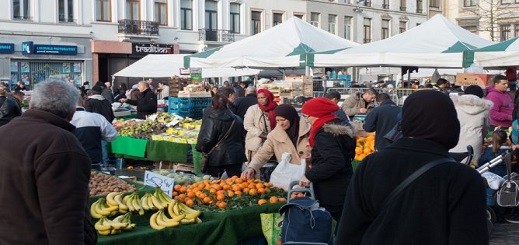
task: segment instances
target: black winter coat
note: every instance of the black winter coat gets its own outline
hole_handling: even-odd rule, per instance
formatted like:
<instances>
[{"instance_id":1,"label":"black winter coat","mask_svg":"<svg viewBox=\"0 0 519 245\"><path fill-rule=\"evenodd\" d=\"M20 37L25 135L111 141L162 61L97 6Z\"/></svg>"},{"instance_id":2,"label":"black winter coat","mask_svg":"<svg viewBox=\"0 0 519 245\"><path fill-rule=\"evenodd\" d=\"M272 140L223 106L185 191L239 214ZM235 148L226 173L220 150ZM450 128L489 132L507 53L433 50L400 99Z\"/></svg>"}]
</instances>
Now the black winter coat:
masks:
<instances>
[{"instance_id":1,"label":"black winter coat","mask_svg":"<svg viewBox=\"0 0 519 245\"><path fill-rule=\"evenodd\" d=\"M466 165L459 163L448 163L439 165L431 169L418 178L405 189L382 211L383 203L388 196L401 182L418 169L429 162L441 158L449 157L447 150L441 145L424 139L402 138L383 150L370 154L359 165L351 181L336 239L336 244L385 244L456 245L460 244L481 245L487 245L489 241L486 220L485 188L483 180L478 172Z\"/></svg>"},{"instance_id":2,"label":"black winter coat","mask_svg":"<svg viewBox=\"0 0 519 245\"><path fill-rule=\"evenodd\" d=\"M200 131L198 135L198 140L196 146L196 150L203 153L208 153L220 141L219 145L208 155L208 166L220 166L237 164L241 164L246 161L244 145L242 139L245 132L242 120L228 109L213 111L212 108L208 108L205 112ZM233 127L229 130L233 120L235 121ZM230 133L222 140L228 131Z\"/></svg>"},{"instance_id":3,"label":"black winter coat","mask_svg":"<svg viewBox=\"0 0 519 245\"><path fill-rule=\"evenodd\" d=\"M0 96L0 126L2 126L6 124L12 120L14 118L21 115L21 110L17 102L12 99L8 99L8 98L4 96Z\"/></svg>"},{"instance_id":4,"label":"black winter coat","mask_svg":"<svg viewBox=\"0 0 519 245\"><path fill-rule=\"evenodd\" d=\"M115 117L110 102L100 95L91 96L92 98L87 99L84 106L86 111L91 112L97 113L102 115L111 123L114 119Z\"/></svg>"},{"instance_id":5,"label":"black winter coat","mask_svg":"<svg viewBox=\"0 0 519 245\"><path fill-rule=\"evenodd\" d=\"M145 91L141 93L143 95L137 100L127 99L126 103L137 106L137 118L141 119L145 119L147 115L150 115L157 112L157 96L154 92L149 89L146 89Z\"/></svg>"},{"instance_id":6,"label":"black winter coat","mask_svg":"<svg viewBox=\"0 0 519 245\"><path fill-rule=\"evenodd\" d=\"M379 106L375 108L367 114L364 122L363 127L367 132L376 132L375 137L375 147L378 151L390 145L393 142L391 142L383 137L398 123L399 119L399 115L401 111L401 107L396 105L392 100L386 100Z\"/></svg>"},{"instance_id":7,"label":"black winter coat","mask_svg":"<svg viewBox=\"0 0 519 245\"><path fill-rule=\"evenodd\" d=\"M245 96L237 98L234 102L234 113L239 116L243 121L244 117L244 116L250 106L257 104L257 98L256 94L249 94Z\"/></svg>"},{"instance_id":8,"label":"black winter coat","mask_svg":"<svg viewBox=\"0 0 519 245\"><path fill-rule=\"evenodd\" d=\"M316 197L322 207L325 207L337 221L341 216L344 201L351 177L353 173L351 162L354 156L355 143L353 137L353 133L352 129L344 124L342 120L337 119L323 125L323 126L317 133L314 139L314 146L311 151L312 168L306 171L305 175L313 184Z\"/></svg>"}]
</instances>

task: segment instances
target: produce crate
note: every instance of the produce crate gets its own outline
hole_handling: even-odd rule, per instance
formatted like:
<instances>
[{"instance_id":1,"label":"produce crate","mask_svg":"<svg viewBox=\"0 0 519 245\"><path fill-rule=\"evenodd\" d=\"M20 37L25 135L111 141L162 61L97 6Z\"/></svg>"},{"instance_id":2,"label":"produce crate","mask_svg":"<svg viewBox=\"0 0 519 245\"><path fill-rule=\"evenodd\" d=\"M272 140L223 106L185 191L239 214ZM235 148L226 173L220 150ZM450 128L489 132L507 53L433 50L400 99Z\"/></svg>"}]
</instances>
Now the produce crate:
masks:
<instances>
[{"instance_id":1,"label":"produce crate","mask_svg":"<svg viewBox=\"0 0 519 245\"><path fill-rule=\"evenodd\" d=\"M189 117L195 119L201 119L203 115L203 111L211 102L211 98L177 98L169 97L169 113L178 115L184 117Z\"/></svg>"}]
</instances>

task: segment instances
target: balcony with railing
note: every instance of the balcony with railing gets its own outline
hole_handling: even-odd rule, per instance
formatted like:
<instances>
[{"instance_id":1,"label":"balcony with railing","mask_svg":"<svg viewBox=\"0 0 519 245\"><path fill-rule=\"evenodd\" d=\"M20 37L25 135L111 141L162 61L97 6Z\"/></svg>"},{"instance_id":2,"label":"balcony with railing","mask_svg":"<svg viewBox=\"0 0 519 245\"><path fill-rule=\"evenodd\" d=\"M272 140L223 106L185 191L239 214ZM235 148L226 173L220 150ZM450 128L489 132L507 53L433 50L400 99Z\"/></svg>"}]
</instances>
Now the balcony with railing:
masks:
<instances>
[{"instance_id":1,"label":"balcony with railing","mask_svg":"<svg viewBox=\"0 0 519 245\"><path fill-rule=\"evenodd\" d=\"M199 29L199 41L206 41L221 42L225 42L229 43L235 41L235 35L229 30L213 29L209 29L201 28L203 29Z\"/></svg>"},{"instance_id":2,"label":"balcony with railing","mask_svg":"<svg viewBox=\"0 0 519 245\"><path fill-rule=\"evenodd\" d=\"M159 34L159 22L152 21L132 20L127 19L123 19L118 21L118 33L121 34L125 35L150 36L158 36Z\"/></svg>"}]
</instances>

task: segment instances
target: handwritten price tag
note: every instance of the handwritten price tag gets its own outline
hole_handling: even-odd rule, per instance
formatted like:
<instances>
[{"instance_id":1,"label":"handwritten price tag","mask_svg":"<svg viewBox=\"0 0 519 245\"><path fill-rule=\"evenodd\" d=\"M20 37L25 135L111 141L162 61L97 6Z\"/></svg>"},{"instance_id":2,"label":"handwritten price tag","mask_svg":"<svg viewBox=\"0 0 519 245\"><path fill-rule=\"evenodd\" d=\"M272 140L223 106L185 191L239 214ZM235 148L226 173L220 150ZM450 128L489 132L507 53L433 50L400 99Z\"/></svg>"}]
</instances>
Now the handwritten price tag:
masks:
<instances>
[{"instance_id":1,"label":"handwritten price tag","mask_svg":"<svg viewBox=\"0 0 519 245\"><path fill-rule=\"evenodd\" d=\"M174 179L149 171L145 171L144 180L144 184L148 186L155 187L159 186L164 193L171 197L172 197L174 184Z\"/></svg>"}]
</instances>

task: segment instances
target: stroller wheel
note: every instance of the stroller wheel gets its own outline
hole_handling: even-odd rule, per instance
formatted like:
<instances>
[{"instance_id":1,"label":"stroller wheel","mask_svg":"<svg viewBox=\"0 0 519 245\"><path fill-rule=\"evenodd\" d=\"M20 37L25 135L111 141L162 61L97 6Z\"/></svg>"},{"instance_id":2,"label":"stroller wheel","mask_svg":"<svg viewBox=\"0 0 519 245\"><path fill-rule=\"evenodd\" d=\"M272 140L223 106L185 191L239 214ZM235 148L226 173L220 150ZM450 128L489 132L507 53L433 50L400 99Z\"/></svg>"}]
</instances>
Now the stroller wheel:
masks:
<instances>
[{"instance_id":1,"label":"stroller wheel","mask_svg":"<svg viewBox=\"0 0 519 245\"><path fill-rule=\"evenodd\" d=\"M491 207L487 207L486 211L487 215L487 230L489 235L490 235L493 227L493 225L496 221L496 215L494 211Z\"/></svg>"}]
</instances>

